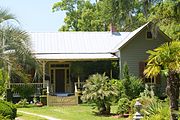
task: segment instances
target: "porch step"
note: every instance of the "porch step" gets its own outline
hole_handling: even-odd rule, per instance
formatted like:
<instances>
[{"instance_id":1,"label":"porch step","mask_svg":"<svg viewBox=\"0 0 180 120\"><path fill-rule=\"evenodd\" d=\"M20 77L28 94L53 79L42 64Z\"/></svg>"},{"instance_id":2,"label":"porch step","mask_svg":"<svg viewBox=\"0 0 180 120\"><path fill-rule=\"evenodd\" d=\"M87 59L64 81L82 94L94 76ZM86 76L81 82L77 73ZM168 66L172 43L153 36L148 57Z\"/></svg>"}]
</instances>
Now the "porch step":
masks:
<instances>
[{"instance_id":1,"label":"porch step","mask_svg":"<svg viewBox=\"0 0 180 120\"><path fill-rule=\"evenodd\" d=\"M51 106L60 106L73 105L77 105L78 101L77 103L77 96L53 96L49 95L48 100L48 105Z\"/></svg>"}]
</instances>

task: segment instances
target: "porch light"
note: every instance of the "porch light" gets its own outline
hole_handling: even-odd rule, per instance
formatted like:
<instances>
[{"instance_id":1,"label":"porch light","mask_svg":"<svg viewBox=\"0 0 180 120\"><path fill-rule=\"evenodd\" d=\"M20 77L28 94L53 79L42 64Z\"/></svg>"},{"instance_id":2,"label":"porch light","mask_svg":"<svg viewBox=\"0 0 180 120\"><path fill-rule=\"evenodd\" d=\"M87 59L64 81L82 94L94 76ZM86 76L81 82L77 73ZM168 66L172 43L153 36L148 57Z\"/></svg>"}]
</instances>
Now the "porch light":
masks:
<instances>
[{"instance_id":1,"label":"porch light","mask_svg":"<svg viewBox=\"0 0 180 120\"><path fill-rule=\"evenodd\" d=\"M140 100L137 100L134 106L136 110L136 113L134 115L133 120L139 120L143 118L143 117L140 112L141 108L142 110L142 104L138 101Z\"/></svg>"}]
</instances>

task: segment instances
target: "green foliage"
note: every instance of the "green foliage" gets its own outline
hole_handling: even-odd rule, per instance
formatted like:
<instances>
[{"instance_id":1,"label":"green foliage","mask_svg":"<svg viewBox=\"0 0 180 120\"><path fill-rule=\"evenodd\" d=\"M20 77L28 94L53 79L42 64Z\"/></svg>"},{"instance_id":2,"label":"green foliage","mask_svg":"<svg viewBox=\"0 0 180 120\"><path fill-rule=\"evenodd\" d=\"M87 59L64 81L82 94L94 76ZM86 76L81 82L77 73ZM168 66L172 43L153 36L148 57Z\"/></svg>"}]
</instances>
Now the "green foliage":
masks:
<instances>
[{"instance_id":1,"label":"green foliage","mask_svg":"<svg viewBox=\"0 0 180 120\"><path fill-rule=\"evenodd\" d=\"M9 11L2 9L0 9L0 24L1 22L0 29L0 55L1 53L0 60L0 68L2 68L4 73L8 71L9 74L11 74L11 80L14 81L29 81L30 79L30 77L28 73L33 68L38 68L35 70L40 71L39 66L36 61L34 57L32 55L31 51L28 46L29 46L29 36L27 32L20 29L20 28L12 26L13 22L9 25L5 24L3 24L5 21L12 20L16 21L18 23L17 19L13 16L15 15L10 14ZM7 79L4 83L8 83Z\"/></svg>"},{"instance_id":2,"label":"green foliage","mask_svg":"<svg viewBox=\"0 0 180 120\"><path fill-rule=\"evenodd\" d=\"M110 24L112 24L116 26L117 30L124 31L128 31L133 30L146 22L150 14L150 13L149 9L153 6L155 6L163 0L159 0L145 1L144 0L140 1L134 0L135 1L129 0L99 0L95 2L93 2L90 0L85 0L87 1L81 0L70 1L68 0L63 0L59 2L56 2L53 6L53 11L57 11L61 10L62 11L66 11L66 16L64 20L65 25L62 26L60 30L65 31L107 31Z\"/></svg>"},{"instance_id":3,"label":"green foliage","mask_svg":"<svg viewBox=\"0 0 180 120\"><path fill-rule=\"evenodd\" d=\"M147 61L148 61L147 64L146 68L144 71L144 75L145 73L146 77L152 78L157 76L158 74L163 73L167 78L167 94L170 99L170 103L171 107L170 106L171 112L171 116L173 120L177 116L176 112L172 112L174 111L178 111L179 107L178 106L179 92L179 83L180 79L179 75L180 71L180 41L173 41L164 44L157 48L153 50L149 50L148 52L150 55Z\"/></svg>"},{"instance_id":4,"label":"green foliage","mask_svg":"<svg viewBox=\"0 0 180 120\"><path fill-rule=\"evenodd\" d=\"M1 113L0 116L0 120L8 120L10 119L6 116L5 118Z\"/></svg>"},{"instance_id":5,"label":"green foliage","mask_svg":"<svg viewBox=\"0 0 180 120\"><path fill-rule=\"evenodd\" d=\"M153 86L146 84L145 83L145 88L143 92L141 93L140 94L141 98L154 98L155 97L154 94Z\"/></svg>"},{"instance_id":6,"label":"green foliage","mask_svg":"<svg viewBox=\"0 0 180 120\"><path fill-rule=\"evenodd\" d=\"M147 66L144 72L146 76L147 77L151 77L151 78L158 75L161 72L167 76L168 71L173 71L177 73L179 73L180 69L180 41L173 41L169 43L166 43L157 48L156 49L147 51L150 55L147 61L148 61Z\"/></svg>"},{"instance_id":7,"label":"green foliage","mask_svg":"<svg viewBox=\"0 0 180 120\"><path fill-rule=\"evenodd\" d=\"M110 112L110 107L112 100L113 97L118 95L118 90L115 85L112 85L108 77L104 74L102 75L98 74L94 74L89 77L84 86L84 91L81 93L83 94L81 98L84 101L82 102L94 103L96 103L95 104L99 111L99 113L104 114L109 114Z\"/></svg>"},{"instance_id":8,"label":"green foliage","mask_svg":"<svg viewBox=\"0 0 180 120\"><path fill-rule=\"evenodd\" d=\"M17 91L22 99L27 99L31 97L31 94L32 96L35 92L35 88L34 90L33 85L28 84L21 86L17 86L13 88L16 93Z\"/></svg>"},{"instance_id":9,"label":"green foliage","mask_svg":"<svg viewBox=\"0 0 180 120\"><path fill-rule=\"evenodd\" d=\"M145 115L143 120L169 120L170 116L170 112L168 102L154 101L152 102L150 102L150 103L145 110Z\"/></svg>"},{"instance_id":10,"label":"green foliage","mask_svg":"<svg viewBox=\"0 0 180 120\"><path fill-rule=\"evenodd\" d=\"M163 104L161 102L157 101L154 101L150 102L145 111L146 114L149 115L155 115L159 113L163 108L161 104Z\"/></svg>"},{"instance_id":11,"label":"green foliage","mask_svg":"<svg viewBox=\"0 0 180 120\"><path fill-rule=\"evenodd\" d=\"M0 101L0 111L1 115L8 118L13 119L16 117L17 110L15 106L16 105L14 105L11 103L1 100Z\"/></svg>"},{"instance_id":12,"label":"green foliage","mask_svg":"<svg viewBox=\"0 0 180 120\"><path fill-rule=\"evenodd\" d=\"M113 98L113 102L116 102L114 103L119 102L117 101L121 98L127 97L125 93L125 90L123 85L122 80L119 80L113 79L109 81L112 82L110 83L116 87L118 92L118 96L117 96Z\"/></svg>"},{"instance_id":13,"label":"green foliage","mask_svg":"<svg viewBox=\"0 0 180 120\"><path fill-rule=\"evenodd\" d=\"M61 26L60 31L105 31L109 30L109 25L111 24L115 26L118 31L131 31L138 28L139 27L145 23L149 21L153 21L156 24L169 36L173 39L176 40L180 40L180 27L179 23L180 13L179 0L140 0L142 1L134 0L99 0L95 2L93 2L90 0L62 0L62 1L54 3L53 7L53 11L66 11L66 18L65 16L64 21L65 25Z\"/></svg>"},{"instance_id":14,"label":"green foliage","mask_svg":"<svg viewBox=\"0 0 180 120\"><path fill-rule=\"evenodd\" d=\"M17 103L15 104L17 108L23 108L28 106L29 104L27 101L27 99L22 99Z\"/></svg>"},{"instance_id":15,"label":"green foliage","mask_svg":"<svg viewBox=\"0 0 180 120\"><path fill-rule=\"evenodd\" d=\"M141 91L142 92L144 90L144 86L142 80L134 76L129 75L129 72L127 64L125 64L124 67L123 73L124 79L122 81L122 85L124 86L124 90L126 95L130 100L138 97Z\"/></svg>"},{"instance_id":16,"label":"green foliage","mask_svg":"<svg viewBox=\"0 0 180 120\"><path fill-rule=\"evenodd\" d=\"M1 95L5 92L6 88L6 81L8 80L8 76L7 72L2 70L1 68L0 71L0 95ZM3 78L4 78L4 79L3 80Z\"/></svg>"},{"instance_id":17,"label":"green foliage","mask_svg":"<svg viewBox=\"0 0 180 120\"><path fill-rule=\"evenodd\" d=\"M179 22L180 14L180 6L179 8L180 1L176 0L165 0L165 1L153 7L152 6L151 13L149 19L152 20L160 26L160 27L168 36L174 40L180 40L180 26L179 24L180 20Z\"/></svg>"},{"instance_id":18,"label":"green foliage","mask_svg":"<svg viewBox=\"0 0 180 120\"><path fill-rule=\"evenodd\" d=\"M119 98L118 105L117 113L120 114L128 113L130 109L130 103L129 99L125 98L121 98L120 100Z\"/></svg>"}]
</instances>

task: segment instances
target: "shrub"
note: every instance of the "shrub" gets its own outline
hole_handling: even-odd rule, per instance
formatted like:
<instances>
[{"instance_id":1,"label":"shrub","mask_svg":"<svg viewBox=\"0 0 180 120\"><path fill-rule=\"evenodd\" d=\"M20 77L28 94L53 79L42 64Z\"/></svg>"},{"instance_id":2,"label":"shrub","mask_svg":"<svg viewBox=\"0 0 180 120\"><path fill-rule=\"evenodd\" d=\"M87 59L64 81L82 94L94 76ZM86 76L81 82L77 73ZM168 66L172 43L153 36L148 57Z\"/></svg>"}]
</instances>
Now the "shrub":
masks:
<instances>
[{"instance_id":1,"label":"shrub","mask_svg":"<svg viewBox=\"0 0 180 120\"><path fill-rule=\"evenodd\" d=\"M14 91L18 92L22 99L27 99L31 97L31 94L32 96L35 92L35 90L32 85L25 84L27 85L19 86L15 87L14 90Z\"/></svg>"},{"instance_id":2,"label":"shrub","mask_svg":"<svg viewBox=\"0 0 180 120\"><path fill-rule=\"evenodd\" d=\"M129 74L129 70L127 64L125 64L123 70L123 77L124 77L122 81L122 83L124 87L124 91L128 98L131 100L136 98L139 97L140 91L141 93L144 89L144 85L141 79L137 77L133 76Z\"/></svg>"},{"instance_id":3,"label":"shrub","mask_svg":"<svg viewBox=\"0 0 180 120\"><path fill-rule=\"evenodd\" d=\"M146 110L151 112L151 114L145 114L144 119L142 120L169 120L170 116L170 112L168 103L166 102L161 103L159 104L160 103L156 103L150 104L150 105Z\"/></svg>"},{"instance_id":4,"label":"shrub","mask_svg":"<svg viewBox=\"0 0 180 120\"><path fill-rule=\"evenodd\" d=\"M4 70L0 69L0 95L3 95L5 93L6 87L6 82L8 79L8 73Z\"/></svg>"},{"instance_id":5,"label":"shrub","mask_svg":"<svg viewBox=\"0 0 180 120\"><path fill-rule=\"evenodd\" d=\"M0 101L0 112L2 116L7 117L11 119L14 119L16 117L17 111L16 107L11 103L1 100Z\"/></svg>"},{"instance_id":6,"label":"shrub","mask_svg":"<svg viewBox=\"0 0 180 120\"><path fill-rule=\"evenodd\" d=\"M116 87L118 92L118 96L115 97L113 101L113 102L117 103L120 98L124 98L128 96L125 95L124 85L123 87L122 80L113 79L109 81L112 83L110 84Z\"/></svg>"},{"instance_id":7,"label":"shrub","mask_svg":"<svg viewBox=\"0 0 180 120\"><path fill-rule=\"evenodd\" d=\"M4 115L0 114L0 120L10 120L8 118L3 116Z\"/></svg>"},{"instance_id":8,"label":"shrub","mask_svg":"<svg viewBox=\"0 0 180 120\"><path fill-rule=\"evenodd\" d=\"M118 108L117 113L120 114L128 113L130 109L130 102L128 98L121 98L120 100L119 98L118 104Z\"/></svg>"},{"instance_id":9,"label":"shrub","mask_svg":"<svg viewBox=\"0 0 180 120\"><path fill-rule=\"evenodd\" d=\"M16 102L16 107L19 108L27 107L29 104L27 101L27 99L21 99L17 104Z\"/></svg>"},{"instance_id":10,"label":"shrub","mask_svg":"<svg viewBox=\"0 0 180 120\"><path fill-rule=\"evenodd\" d=\"M139 98L139 94L144 90L144 86L141 79L138 78L134 76L129 76L129 78L128 79L124 78L122 81L122 83L124 87L125 93L130 100L133 99L137 98L138 96Z\"/></svg>"},{"instance_id":11,"label":"shrub","mask_svg":"<svg viewBox=\"0 0 180 120\"><path fill-rule=\"evenodd\" d=\"M112 100L113 97L118 95L118 90L115 85L111 84L111 83L108 77L104 74L102 75L98 74L94 74L93 76L92 74L86 82L84 86L84 91L81 93L83 94L81 98L83 102L94 103L95 103L96 108L97 107L100 114L110 114L110 107Z\"/></svg>"},{"instance_id":12,"label":"shrub","mask_svg":"<svg viewBox=\"0 0 180 120\"><path fill-rule=\"evenodd\" d=\"M150 102L148 106L146 108L145 113L148 115L154 115L159 113L162 108L161 102L157 101L153 101L151 102Z\"/></svg>"}]
</instances>

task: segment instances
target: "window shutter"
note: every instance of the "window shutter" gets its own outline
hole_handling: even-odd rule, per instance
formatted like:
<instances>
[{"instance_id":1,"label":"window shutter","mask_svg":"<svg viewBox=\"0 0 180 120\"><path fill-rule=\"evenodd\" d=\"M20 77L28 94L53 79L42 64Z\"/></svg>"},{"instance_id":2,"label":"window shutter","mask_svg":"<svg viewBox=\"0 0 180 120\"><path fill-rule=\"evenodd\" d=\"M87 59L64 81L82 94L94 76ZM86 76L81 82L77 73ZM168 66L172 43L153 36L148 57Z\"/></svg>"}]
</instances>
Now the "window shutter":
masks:
<instances>
[{"instance_id":1,"label":"window shutter","mask_svg":"<svg viewBox=\"0 0 180 120\"><path fill-rule=\"evenodd\" d=\"M139 77L144 78L144 74L143 74L145 67L145 62L139 62Z\"/></svg>"}]
</instances>

